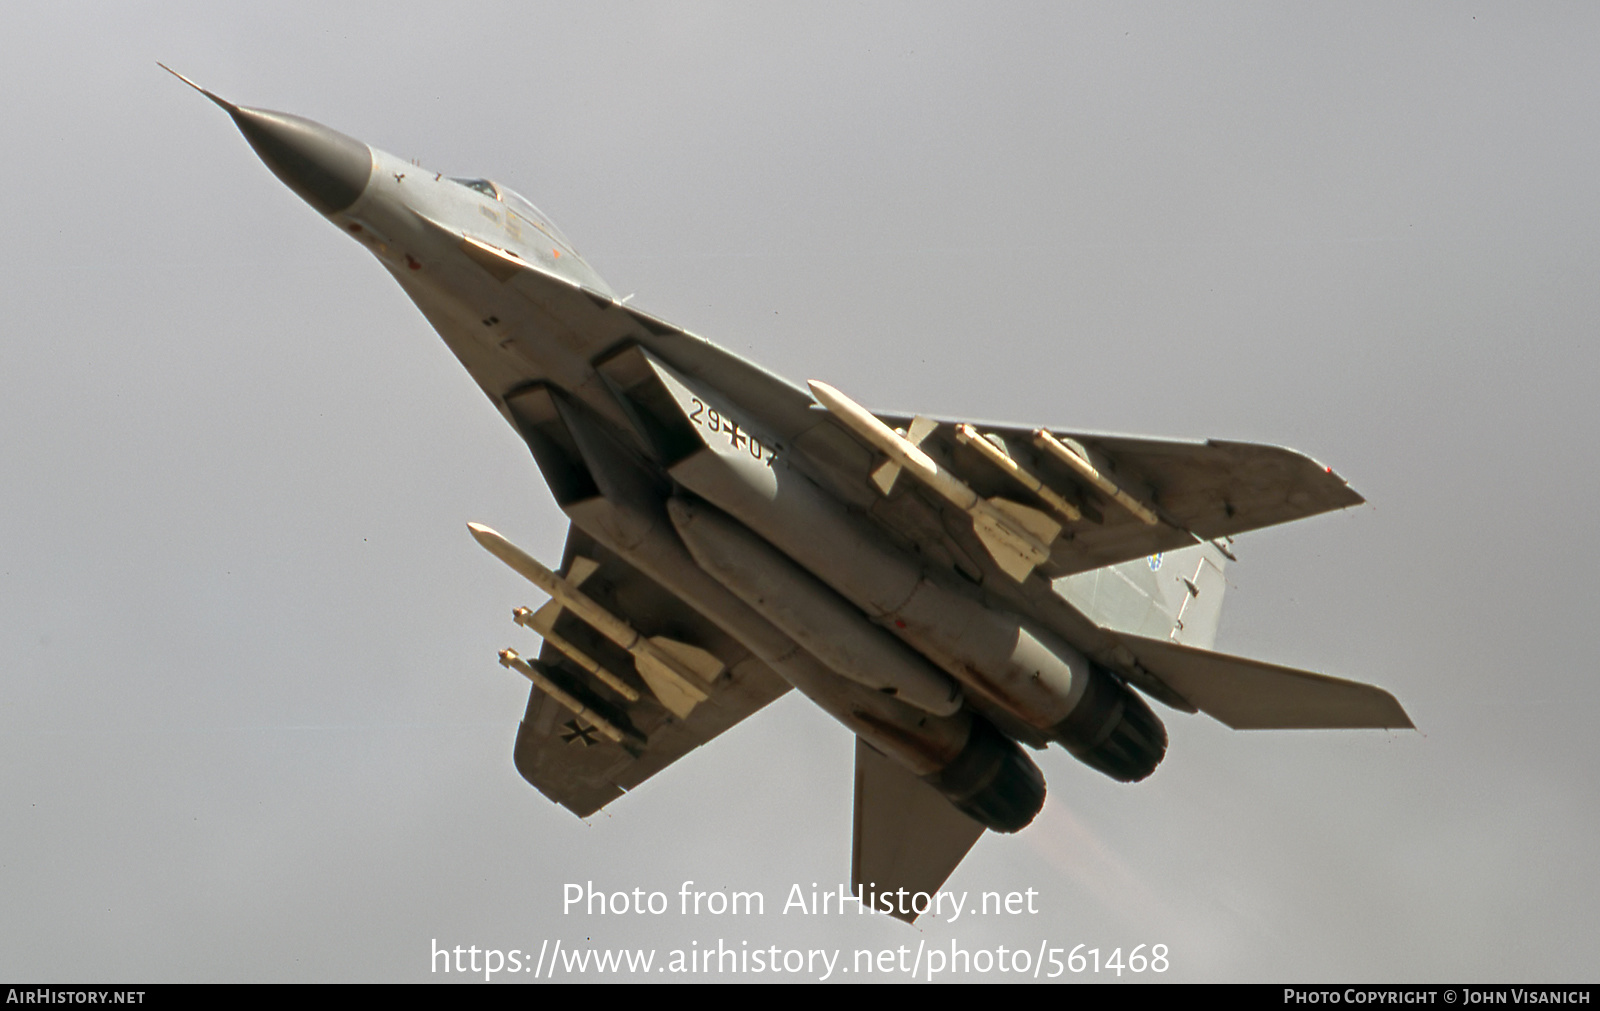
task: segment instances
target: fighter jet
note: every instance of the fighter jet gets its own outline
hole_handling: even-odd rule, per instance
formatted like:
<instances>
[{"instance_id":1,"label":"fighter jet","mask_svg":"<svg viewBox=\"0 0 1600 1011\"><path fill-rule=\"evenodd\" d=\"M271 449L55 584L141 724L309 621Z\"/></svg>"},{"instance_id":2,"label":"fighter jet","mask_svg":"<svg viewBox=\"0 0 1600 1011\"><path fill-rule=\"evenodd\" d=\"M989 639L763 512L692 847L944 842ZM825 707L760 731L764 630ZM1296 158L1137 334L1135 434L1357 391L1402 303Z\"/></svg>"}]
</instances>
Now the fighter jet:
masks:
<instances>
[{"instance_id":1,"label":"fighter jet","mask_svg":"<svg viewBox=\"0 0 1600 1011\"><path fill-rule=\"evenodd\" d=\"M1412 727L1398 700L1377 687L1211 651L1235 535L1363 502L1333 470L1288 449L1236 442L1159 440L873 413L821 380L802 388L617 296L544 212L500 182L436 173L299 116L236 105L182 78L226 111L268 168L316 211L371 252L410 297L528 448L570 524L564 557L552 570L485 525L468 525L475 540L550 597L541 607L517 607L513 620L542 639L537 655L502 649L499 662L533 684L513 752L516 769L545 796L584 818L793 688L843 723L856 737L853 885L869 908L912 921L985 830L1010 834L1026 827L1045 803L1045 778L1029 753L1056 745L1096 771L1126 783L1149 777L1167 752L1166 730L1147 699L1183 714L1203 713L1235 729Z\"/></svg>"}]
</instances>

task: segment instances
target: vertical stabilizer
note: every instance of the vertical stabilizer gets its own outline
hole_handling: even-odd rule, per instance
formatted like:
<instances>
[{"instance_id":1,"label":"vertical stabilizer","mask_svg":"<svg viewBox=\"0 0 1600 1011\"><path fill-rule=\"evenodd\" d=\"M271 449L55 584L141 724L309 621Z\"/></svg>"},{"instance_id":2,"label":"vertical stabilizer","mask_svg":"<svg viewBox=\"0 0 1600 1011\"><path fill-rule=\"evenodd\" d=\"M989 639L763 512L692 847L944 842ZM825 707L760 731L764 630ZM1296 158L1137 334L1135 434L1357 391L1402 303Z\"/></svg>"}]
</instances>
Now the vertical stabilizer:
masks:
<instances>
[{"instance_id":1,"label":"vertical stabilizer","mask_svg":"<svg viewBox=\"0 0 1600 1011\"><path fill-rule=\"evenodd\" d=\"M1193 546L1057 579L1053 585L1056 592L1098 625L1114 631L1131 633L1150 638L1161 638L1192 647L1210 649L1214 645L1226 588L1225 569L1227 558L1214 544L1200 543Z\"/></svg>"},{"instance_id":2,"label":"vertical stabilizer","mask_svg":"<svg viewBox=\"0 0 1600 1011\"><path fill-rule=\"evenodd\" d=\"M852 885L858 895L874 909L873 896L904 890L910 896L935 894L986 829L956 808L935 789L857 737ZM909 923L916 919L916 912L895 908L890 914Z\"/></svg>"}]
</instances>

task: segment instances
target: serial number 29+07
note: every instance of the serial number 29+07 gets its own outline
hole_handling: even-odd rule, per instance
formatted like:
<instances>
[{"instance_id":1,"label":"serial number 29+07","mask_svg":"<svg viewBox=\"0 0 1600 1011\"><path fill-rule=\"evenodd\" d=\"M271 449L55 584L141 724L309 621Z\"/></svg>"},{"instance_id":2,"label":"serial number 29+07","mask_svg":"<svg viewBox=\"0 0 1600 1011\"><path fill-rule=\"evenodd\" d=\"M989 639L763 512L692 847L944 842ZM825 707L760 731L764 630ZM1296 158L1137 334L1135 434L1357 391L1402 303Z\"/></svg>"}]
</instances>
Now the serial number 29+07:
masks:
<instances>
[{"instance_id":1,"label":"serial number 29+07","mask_svg":"<svg viewBox=\"0 0 1600 1011\"><path fill-rule=\"evenodd\" d=\"M770 468L775 461L776 451L748 433L740 429L737 423L713 407L709 407L699 397L693 397L689 420L716 433L726 434L731 449L748 452L753 459L765 462Z\"/></svg>"}]
</instances>

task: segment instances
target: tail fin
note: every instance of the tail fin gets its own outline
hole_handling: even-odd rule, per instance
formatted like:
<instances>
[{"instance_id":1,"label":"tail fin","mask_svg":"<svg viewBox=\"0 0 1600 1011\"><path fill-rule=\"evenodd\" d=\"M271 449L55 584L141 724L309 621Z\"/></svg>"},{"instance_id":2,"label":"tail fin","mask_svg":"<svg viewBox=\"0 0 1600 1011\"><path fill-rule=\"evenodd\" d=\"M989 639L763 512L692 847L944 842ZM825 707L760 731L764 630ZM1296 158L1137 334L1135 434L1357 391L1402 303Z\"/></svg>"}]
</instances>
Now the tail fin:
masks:
<instances>
[{"instance_id":1,"label":"tail fin","mask_svg":"<svg viewBox=\"0 0 1600 1011\"><path fill-rule=\"evenodd\" d=\"M928 784L857 737L856 746L855 798L852 886L858 896L878 910L875 896L904 892L935 895L986 829ZM890 914L909 923L916 919L916 912L897 907Z\"/></svg>"},{"instance_id":2,"label":"tail fin","mask_svg":"<svg viewBox=\"0 0 1600 1011\"><path fill-rule=\"evenodd\" d=\"M1144 670L1189 704L1235 729L1366 728L1411 728L1412 721L1392 694L1375 686L1212 652L1226 586L1224 568L1229 557L1216 544L1204 543L1145 559L1055 580L1055 590L1097 624L1116 632Z\"/></svg>"},{"instance_id":3,"label":"tail fin","mask_svg":"<svg viewBox=\"0 0 1600 1011\"><path fill-rule=\"evenodd\" d=\"M1115 631L1168 640L1187 646L1210 650L1215 641L1226 584L1224 572L1228 557L1216 546L1207 542L1193 546L1055 580L1054 590L1096 624Z\"/></svg>"}]
</instances>

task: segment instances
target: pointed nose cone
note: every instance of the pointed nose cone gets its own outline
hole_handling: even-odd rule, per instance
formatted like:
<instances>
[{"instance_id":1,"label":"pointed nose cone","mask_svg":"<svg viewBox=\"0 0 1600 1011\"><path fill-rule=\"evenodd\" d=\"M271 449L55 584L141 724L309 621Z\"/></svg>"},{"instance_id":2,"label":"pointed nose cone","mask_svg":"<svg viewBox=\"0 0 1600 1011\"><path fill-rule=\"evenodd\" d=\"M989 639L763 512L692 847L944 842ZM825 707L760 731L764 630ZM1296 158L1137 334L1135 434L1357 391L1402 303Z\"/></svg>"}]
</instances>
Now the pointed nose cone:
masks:
<instances>
[{"instance_id":1,"label":"pointed nose cone","mask_svg":"<svg viewBox=\"0 0 1600 1011\"><path fill-rule=\"evenodd\" d=\"M250 144L275 175L316 209L328 216L350 208L364 191L372 170L372 153L366 144L315 122L293 115L265 110L234 106L217 100L229 113Z\"/></svg>"}]
</instances>

